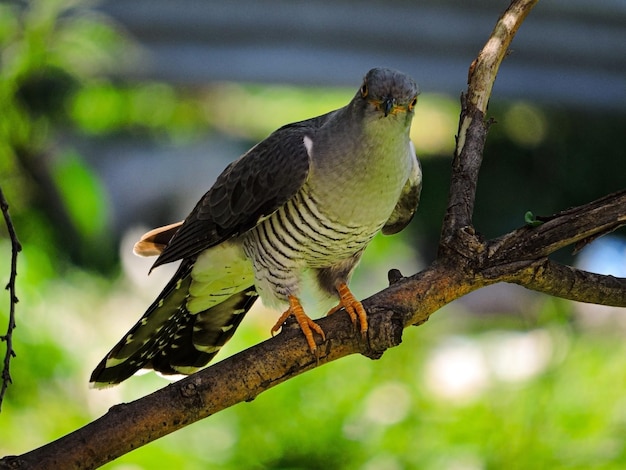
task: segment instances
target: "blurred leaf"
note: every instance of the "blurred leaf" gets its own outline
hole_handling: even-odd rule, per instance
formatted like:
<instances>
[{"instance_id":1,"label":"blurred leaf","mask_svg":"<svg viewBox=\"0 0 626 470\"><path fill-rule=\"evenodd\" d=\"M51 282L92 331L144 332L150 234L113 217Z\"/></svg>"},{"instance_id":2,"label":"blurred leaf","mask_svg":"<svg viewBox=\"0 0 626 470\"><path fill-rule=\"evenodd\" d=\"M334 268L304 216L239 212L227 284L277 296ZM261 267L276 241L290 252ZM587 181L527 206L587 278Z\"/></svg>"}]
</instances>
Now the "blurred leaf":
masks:
<instances>
[{"instance_id":1,"label":"blurred leaf","mask_svg":"<svg viewBox=\"0 0 626 470\"><path fill-rule=\"evenodd\" d=\"M131 41L124 36L121 30L114 25L108 17L91 10L82 9L63 19L60 23L54 49L58 61L81 77L86 78L114 68L119 68L125 62L130 62L136 58L136 52Z\"/></svg>"},{"instance_id":2,"label":"blurred leaf","mask_svg":"<svg viewBox=\"0 0 626 470\"><path fill-rule=\"evenodd\" d=\"M232 83L216 84L207 91L205 97L205 104L206 112L215 126L224 132L255 140L265 137L277 128L287 123L306 119L316 115L322 114L345 105L352 95L354 90L313 88L304 89L290 86L246 85Z\"/></svg>"},{"instance_id":3,"label":"blurred leaf","mask_svg":"<svg viewBox=\"0 0 626 470\"><path fill-rule=\"evenodd\" d=\"M109 132L116 130L122 127L126 124L128 116L127 115L128 101L126 95L107 82L102 82L89 85L81 89L75 96L71 105L71 114L79 126L86 132L97 134Z\"/></svg>"},{"instance_id":4,"label":"blurred leaf","mask_svg":"<svg viewBox=\"0 0 626 470\"><path fill-rule=\"evenodd\" d=\"M106 192L102 187L98 179L84 163L79 155L75 153L67 153L52 168L53 177L69 213L79 231L88 238L96 236L104 230L107 220L108 212Z\"/></svg>"},{"instance_id":5,"label":"blurred leaf","mask_svg":"<svg viewBox=\"0 0 626 470\"><path fill-rule=\"evenodd\" d=\"M130 115L129 119L132 124L153 127L163 127L170 124L174 115L179 98L173 90L171 86L161 83L150 82L150 83L141 84L132 90L129 97L130 105Z\"/></svg>"},{"instance_id":6,"label":"blurred leaf","mask_svg":"<svg viewBox=\"0 0 626 470\"><path fill-rule=\"evenodd\" d=\"M13 41L17 36L20 30L19 23L17 19L18 15L18 7L15 5L2 3L0 6L0 43L5 45Z\"/></svg>"}]
</instances>

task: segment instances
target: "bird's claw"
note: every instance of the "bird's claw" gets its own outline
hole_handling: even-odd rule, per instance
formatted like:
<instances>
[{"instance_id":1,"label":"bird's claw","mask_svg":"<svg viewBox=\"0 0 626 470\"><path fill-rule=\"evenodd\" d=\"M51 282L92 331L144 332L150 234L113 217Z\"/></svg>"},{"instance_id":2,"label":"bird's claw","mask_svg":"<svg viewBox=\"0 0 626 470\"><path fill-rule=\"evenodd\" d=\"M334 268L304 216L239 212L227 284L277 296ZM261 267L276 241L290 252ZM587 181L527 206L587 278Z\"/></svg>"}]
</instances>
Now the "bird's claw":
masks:
<instances>
[{"instance_id":1,"label":"bird's claw","mask_svg":"<svg viewBox=\"0 0 626 470\"><path fill-rule=\"evenodd\" d=\"M288 317L293 316L296 320L302 331L312 353L316 353L317 347L313 334L313 331L317 333L325 340L325 334L321 327L306 314L298 299L294 296L289 296L289 308L281 315L276 323L271 330L272 335L281 329L282 325Z\"/></svg>"},{"instance_id":2,"label":"bird's claw","mask_svg":"<svg viewBox=\"0 0 626 470\"><path fill-rule=\"evenodd\" d=\"M345 283L340 283L337 288L340 298L339 304L331 309L326 315L330 315L344 308L352 321L353 325L356 325L358 320L360 331L363 337L367 333L368 327L367 313L363 307L361 302L356 299Z\"/></svg>"}]
</instances>

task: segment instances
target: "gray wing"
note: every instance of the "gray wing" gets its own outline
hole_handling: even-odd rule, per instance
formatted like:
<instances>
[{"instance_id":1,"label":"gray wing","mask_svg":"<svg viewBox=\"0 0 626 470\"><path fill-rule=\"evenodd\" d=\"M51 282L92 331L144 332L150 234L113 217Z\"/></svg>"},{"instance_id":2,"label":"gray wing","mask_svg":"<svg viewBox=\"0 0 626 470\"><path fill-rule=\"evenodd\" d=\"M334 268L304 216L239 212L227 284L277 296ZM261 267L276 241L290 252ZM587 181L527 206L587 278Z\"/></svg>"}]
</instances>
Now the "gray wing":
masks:
<instances>
[{"instance_id":1,"label":"gray wing","mask_svg":"<svg viewBox=\"0 0 626 470\"><path fill-rule=\"evenodd\" d=\"M390 217L382 228L382 233L386 235L398 233L406 227L412 219L419 203L422 186L422 177L421 166L417 158L412 141L410 144L410 155L412 166L410 175L402 191L399 199Z\"/></svg>"},{"instance_id":2,"label":"gray wing","mask_svg":"<svg viewBox=\"0 0 626 470\"><path fill-rule=\"evenodd\" d=\"M229 238L245 233L274 212L297 193L306 181L310 168L309 156L303 141L305 135L309 135L325 122L328 114L317 118L288 125L279 129L228 166L178 229L155 262L153 267L180 259L193 257L205 249L218 244Z\"/></svg>"}]
</instances>

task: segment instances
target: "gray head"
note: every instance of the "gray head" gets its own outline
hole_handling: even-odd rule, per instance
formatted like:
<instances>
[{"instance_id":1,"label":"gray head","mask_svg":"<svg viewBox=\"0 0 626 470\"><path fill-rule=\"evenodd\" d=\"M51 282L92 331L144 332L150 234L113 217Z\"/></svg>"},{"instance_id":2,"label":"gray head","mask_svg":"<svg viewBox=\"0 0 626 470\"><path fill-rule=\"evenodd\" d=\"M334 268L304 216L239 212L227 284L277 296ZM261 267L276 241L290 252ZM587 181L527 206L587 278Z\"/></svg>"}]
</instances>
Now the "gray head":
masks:
<instances>
[{"instance_id":1,"label":"gray head","mask_svg":"<svg viewBox=\"0 0 626 470\"><path fill-rule=\"evenodd\" d=\"M355 96L353 102L360 108L365 110L370 109L380 111L384 117L401 113L406 113L412 117L414 107L417 102L417 97L419 93L419 88L412 78L405 74L396 70L385 68L374 68L369 71L364 78L363 84Z\"/></svg>"}]
</instances>

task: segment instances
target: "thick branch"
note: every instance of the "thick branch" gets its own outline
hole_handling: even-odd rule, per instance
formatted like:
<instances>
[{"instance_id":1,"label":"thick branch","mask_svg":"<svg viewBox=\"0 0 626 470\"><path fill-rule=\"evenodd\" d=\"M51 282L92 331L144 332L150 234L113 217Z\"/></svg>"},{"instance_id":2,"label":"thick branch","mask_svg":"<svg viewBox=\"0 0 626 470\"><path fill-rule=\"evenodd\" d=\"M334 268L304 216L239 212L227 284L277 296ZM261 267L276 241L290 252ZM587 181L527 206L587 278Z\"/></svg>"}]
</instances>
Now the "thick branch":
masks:
<instances>
[{"instance_id":1,"label":"thick branch","mask_svg":"<svg viewBox=\"0 0 626 470\"><path fill-rule=\"evenodd\" d=\"M360 353L372 358L380 357L385 349L400 344L405 320L411 311L417 321L424 321L441 306L468 291L468 287L454 286L454 274L447 266L436 265L409 279L402 279L391 287L363 302L368 312L370 326L367 341L363 341L345 314L337 314L318 320L326 335L326 341L318 346L318 357L313 357L299 328L287 328L277 336L132 403L115 406L106 415L82 428L47 445L18 457L8 457L0 461L0 468L27 468L48 469L69 468L84 469L97 467L151 441L240 402L250 401L262 392L303 372L353 353Z\"/></svg>"},{"instance_id":2,"label":"thick branch","mask_svg":"<svg viewBox=\"0 0 626 470\"><path fill-rule=\"evenodd\" d=\"M582 302L621 307L626 307L626 279L607 275L602 275L581 270L546 259L536 262L527 268L529 269L518 272L512 281L527 288L558 297Z\"/></svg>"}]
</instances>

